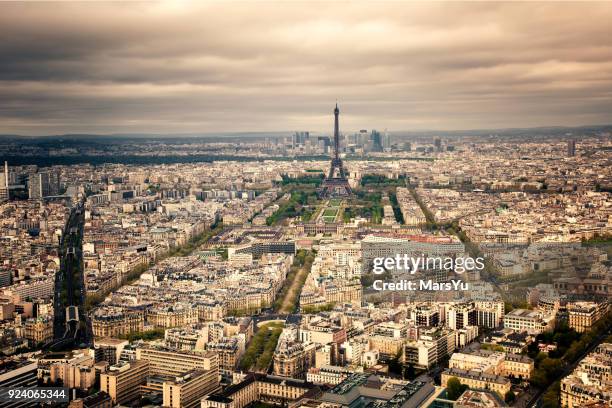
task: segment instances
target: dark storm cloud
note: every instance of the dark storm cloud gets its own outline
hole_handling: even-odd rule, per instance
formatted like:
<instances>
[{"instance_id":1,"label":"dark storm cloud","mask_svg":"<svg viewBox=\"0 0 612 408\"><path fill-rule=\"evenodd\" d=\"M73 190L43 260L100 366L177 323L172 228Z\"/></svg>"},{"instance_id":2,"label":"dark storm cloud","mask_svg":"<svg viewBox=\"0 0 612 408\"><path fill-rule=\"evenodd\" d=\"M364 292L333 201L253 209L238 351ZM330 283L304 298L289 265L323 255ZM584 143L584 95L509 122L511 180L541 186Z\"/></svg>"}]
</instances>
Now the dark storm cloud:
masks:
<instances>
[{"instance_id":1,"label":"dark storm cloud","mask_svg":"<svg viewBox=\"0 0 612 408\"><path fill-rule=\"evenodd\" d=\"M329 130L330 107L337 97L341 103L344 130L371 127L395 129L513 127L610 123L612 107L612 3L402 3L396 2L348 3L176 2L151 3L0 3L0 133L129 132L189 132L304 129Z\"/></svg>"}]
</instances>

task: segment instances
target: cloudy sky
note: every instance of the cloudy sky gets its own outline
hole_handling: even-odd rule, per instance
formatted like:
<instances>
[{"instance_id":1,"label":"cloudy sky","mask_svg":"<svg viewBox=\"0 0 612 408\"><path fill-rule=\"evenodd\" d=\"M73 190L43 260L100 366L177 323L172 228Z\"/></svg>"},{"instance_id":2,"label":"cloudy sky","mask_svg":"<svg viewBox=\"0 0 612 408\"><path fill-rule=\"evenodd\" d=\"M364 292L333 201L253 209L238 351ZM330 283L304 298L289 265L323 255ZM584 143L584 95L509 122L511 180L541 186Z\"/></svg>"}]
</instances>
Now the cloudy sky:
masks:
<instances>
[{"instance_id":1,"label":"cloudy sky","mask_svg":"<svg viewBox=\"0 0 612 408\"><path fill-rule=\"evenodd\" d=\"M340 102L342 130L373 128L393 130L464 129L612 123L612 3L386 2L170 2L77 3L0 3L0 133L36 134L142 132L165 133L234 131L281 131L292 130L331 131L334 100Z\"/></svg>"}]
</instances>

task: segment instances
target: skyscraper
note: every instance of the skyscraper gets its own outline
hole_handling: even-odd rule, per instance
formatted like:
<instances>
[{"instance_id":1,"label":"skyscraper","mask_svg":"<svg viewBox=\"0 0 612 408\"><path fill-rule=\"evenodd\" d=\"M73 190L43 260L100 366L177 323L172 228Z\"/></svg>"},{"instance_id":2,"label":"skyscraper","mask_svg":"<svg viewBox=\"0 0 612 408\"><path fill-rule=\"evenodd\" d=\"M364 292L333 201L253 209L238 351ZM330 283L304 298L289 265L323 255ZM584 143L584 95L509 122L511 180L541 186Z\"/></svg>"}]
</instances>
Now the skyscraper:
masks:
<instances>
[{"instance_id":1,"label":"skyscraper","mask_svg":"<svg viewBox=\"0 0 612 408\"><path fill-rule=\"evenodd\" d=\"M339 136L339 109L337 103L334 112L335 119L334 130L333 155L328 175L324 180L319 190L319 195L325 197L329 197L348 196L351 191L342 161L339 155L339 149L340 145Z\"/></svg>"},{"instance_id":2,"label":"skyscraper","mask_svg":"<svg viewBox=\"0 0 612 408\"><path fill-rule=\"evenodd\" d=\"M371 137L372 147L372 151L375 152L381 152L383 151L382 138L381 133L375 130L372 130Z\"/></svg>"},{"instance_id":3,"label":"skyscraper","mask_svg":"<svg viewBox=\"0 0 612 408\"><path fill-rule=\"evenodd\" d=\"M60 186L60 181L59 172L55 171L49 171L45 172L41 172L29 175L28 185L29 197L31 199L41 199L45 197L59 194Z\"/></svg>"},{"instance_id":4,"label":"skyscraper","mask_svg":"<svg viewBox=\"0 0 612 408\"><path fill-rule=\"evenodd\" d=\"M9 184L10 176L8 168L8 163L9 162L5 161L4 166L4 172L1 179L0 180L0 202L4 201L9 199Z\"/></svg>"},{"instance_id":5,"label":"skyscraper","mask_svg":"<svg viewBox=\"0 0 612 408\"><path fill-rule=\"evenodd\" d=\"M294 134L293 138L295 146L296 145L302 145L306 143L310 138L309 132L305 131L296 131Z\"/></svg>"},{"instance_id":6,"label":"skyscraper","mask_svg":"<svg viewBox=\"0 0 612 408\"><path fill-rule=\"evenodd\" d=\"M569 157L573 157L575 156L576 146L576 140L574 139L570 139L567 143L567 156Z\"/></svg>"},{"instance_id":7,"label":"skyscraper","mask_svg":"<svg viewBox=\"0 0 612 408\"><path fill-rule=\"evenodd\" d=\"M383 135L382 144L383 149L389 149L391 146L391 137L387 130L385 128L385 131Z\"/></svg>"},{"instance_id":8,"label":"skyscraper","mask_svg":"<svg viewBox=\"0 0 612 408\"><path fill-rule=\"evenodd\" d=\"M48 185L48 177L46 173L36 173L30 175L28 179L28 190L30 199L40 199L43 197Z\"/></svg>"},{"instance_id":9,"label":"skyscraper","mask_svg":"<svg viewBox=\"0 0 612 408\"><path fill-rule=\"evenodd\" d=\"M434 139L434 143L436 150L437 151L442 151L442 143L440 138L436 138Z\"/></svg>"}]
</instances>

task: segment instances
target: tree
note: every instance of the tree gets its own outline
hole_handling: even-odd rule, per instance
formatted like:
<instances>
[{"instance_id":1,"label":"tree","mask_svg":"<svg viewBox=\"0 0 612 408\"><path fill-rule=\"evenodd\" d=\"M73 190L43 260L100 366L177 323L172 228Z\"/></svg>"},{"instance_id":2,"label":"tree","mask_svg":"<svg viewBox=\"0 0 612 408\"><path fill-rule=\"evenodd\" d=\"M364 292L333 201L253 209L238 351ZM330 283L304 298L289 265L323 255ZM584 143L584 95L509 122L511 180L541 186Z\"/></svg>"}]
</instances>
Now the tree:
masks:
<instances>
[{"instance_id":1,"label":"tree","mask_svg":"<svg viewBox=\"0 0 612 408\"><path fill-rule=\"evenodd\" d=\"M467 385L461 383L457 377L451 377L447 382L447 396L449 400L457 400L462 393L469 388Z\"/></svg>"},{"instance_id":2,"label":"tree","mask_svg":"<svg viewBox=\"0 0 612 408\"><path fill-rule=\"evenodd\" d=\"M548 378L555 378L561 373L563 364L560 360L556 359L546 358L541 362L540 367L543 371L544 370Z\"/></svg>"},{"instance_id":3,"label":"tree","mask_svg":"<svg viewBox=\"0 0 612 408\"><path fill-rule=\"evenodd\" d=\"M542 408L555 408L559 406L560 382L558 381L552 385L544 395L542 401Z\"/></svg>"},{"instance_id":4,"label":"tree","mask_svg":"<svg viewBox=\"0 0 612 408\"><path fill-rule=\"evenodd\" d=\"M513 391L511 390L510 390L505 394L504 399L504 401L510 405L515 401L516 397Z\"/></svg>"},{"instance_id":5,"label":"tree","mask_svg":"<svg viewBox=\"0 0 612 408\"><path fill-rule=\"evenodd\" d=\"M413 381L416 377L416 371L413 365L411 363L407 368L405 374L404 378Z\"/></svg>"},{"instance_id":6,"label":"tree","mask_svg":"<svg viewBox=\"0 0 612 408\"><path fill-rule=\"evenodd\" d=\"M389 372L396 374L403 375L403 367L401 362L402 352L400 349L390 361L389 359L388 366Z\"/></svg>"}]
</instances>

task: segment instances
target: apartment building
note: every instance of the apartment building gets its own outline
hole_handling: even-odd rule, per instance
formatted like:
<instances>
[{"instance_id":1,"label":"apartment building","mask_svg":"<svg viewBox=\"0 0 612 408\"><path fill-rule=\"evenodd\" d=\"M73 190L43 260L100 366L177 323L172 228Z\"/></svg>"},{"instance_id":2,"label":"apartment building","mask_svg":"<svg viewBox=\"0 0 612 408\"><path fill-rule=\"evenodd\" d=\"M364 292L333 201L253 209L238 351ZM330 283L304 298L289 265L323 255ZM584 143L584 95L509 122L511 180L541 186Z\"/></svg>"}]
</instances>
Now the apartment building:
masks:
<instances>
[{"instance_id":1,"label":"apartment building","mask_svg":"<svg viewBox=\"0 0 612 408\"><path fill-rule=\"evenodd\" d=\"M470 354L464 353L454 353L449 360L449 369L457 369L467 371L479 371L497 375L501 375L502 367L504 360L504 353L496 352L492 352L485 350L479 350L478 352Z\"/></svg>"},{"instance_id":2,"label":"apartment building","mask_svg":"<svg viewBox=\"0 0 612 408\"><path fill-rule=\"evenodd\" d=\"M335 343L340 344L347 340L346 330L343 328L326 321L317 321L307 324L303 324L299 331L299 340L306 343L309 342L323 344Z\"/></svg>"},{"instance_id":3,"label":"apartment building","mask_svg":"<svg viewBox=\"0 0 612 408\"><path fill-rule=\"evenodd\" d=\"M53 383L56 383L60 379L64 387L86 390L92 387L95 383L96 378L94 366L94 359L88 355L81 353L63 361L59 361L51 364L50 369L50 378Z\"/></svg>"},{"instance_id":4,"label":"apartment building","mask_svg":"<svg viewBox=\"0 0 612 408\"><path fill-rule=\"evenodd\" d=\"M308 344L304 344L300 342L281 339L274 353L273 360L273 373L279 376L304 379L306 375L307 370L313 365L315 360L316 344L312 343Z\"/></svg>"},{"instance_id":5,"label":"apartment building","mask_svg":"<svg viewBox=\"0 0 612 408\"><path fill-rule=\"evenodd\" d=\"M107 308L98 310L92 314L92 330L95 337L117 337L134 332L142 332L144 329L144 313L137 311L125 311L117 308L111 309Z\"/></svg>"},{"instance_id":6,"label":"apartment building","mask_svg":"<svg viewBox=\"0 0 612 408\"><path fill-rule=\"evenodd\" d=\"M437 326L440 322L440 314L438 308L430 305L418 305L415 309L411 310L411 318L415 321L417 326L423 326L432 327Z\"/></svg>"},{"instance_id":7,"label":"apartment building","mask_svg":"<svg viewBox=\"0 0 612 408\"><path fill-rule=\"evenodd\" d=\"M452 354L456 348L456 336L455 331L441 327L434 328L422 329L419 330L419 340L434 344L436 348L437 362Z\"/></svg>"},{"instance_id":8,"label":"apartment building","mask_svg":"<svg viewBox=\"0 0 612 408\"><path fill-rule=\"evenodd\" d=\"M459 348L463 347L469 344L477 338L479 333L479 326L466 326L465 328L459 329L455 331L456 337L456 347Z\"/></svg>"},{"instance_id":9,"label":"apartment building","mask_svg":"<svg viewBox=\"0 0 612 408\"><path fill-rule=\"evenodd\" d=\"M522 379L530 379L532 376L535 369L534 360L524 355L516 354L506 354L503 364L501 374L506 377L512 377Z\"/></svg>"},{"instance_id":10,"label":"apartment building","mask_svg":"<svg viewBox=\"0 0 612 408\"><path fill-rule=\"evenodd\" d=\"M428 369L451 354L455 350L456 344L456 335L454 331L442 328L431 328L420 333L418 340L406 342L403 347L403 358L405 364L412 365L418 368Z\"/></svg>"},{"instance_id":11,"label":"apartment building","mask_svg":"<svg viewBox=\"0 0 612 408\"><path fill-rule=\"evenodd\" d=\"M180 303L181 304L166 305L153 308L147 312L147 322L155 327L168 328L185 326L197 323L198 321L198 311L188 304Z\"/></svg>"},{"instance_id":12,"label":"apartment building","mask_svg":"<svg viewBox=\"0 0 612 408\"><path fill-rule=\"evenodd\" d=\"M54 275L48 277L35 279L28 282L23 282L13 286L8 289L11 293L18 294L23 299L30 297L31 298L49 298L53 296L55 284L55 280Z\"/></svg>"},{"instance_id":13,"label":"apartment building","mask_svg":"<svg viewBox=\"0 0 612 408\"><path fill-rule=\"evenodd\" d=\"M378 335L368 337L369 347L370 350L377 350L381 355L390 356L394 356L401 350L405 340L404 338L397 338Z\"/></svg>"},{"instance_id":14,"label":"apartment building","mask_svg":"<svg viewBox=\"0 0 612 408\"><path fill-rule=\"evenodd\" d=\"M404 364L411 365L418 368L428 369L434 365L435 365L438 359L436 343L419 340L416 341L411 341L404 344L403 360Z\"/></svg>"},{"instance_id":15,"label":"apartment building","mask_svg":"<svg viewBox=\"0 0 612 408\"><path fill-rule=\"evenodd\" d=\"M214 342L210 342L206 344L206 350L217 354L219 359L219 368L221 373L229 376L235 368L241 355L240 345L237 338L232 337L230 338L224 338Z\"/></svg>"},{"instance_id":16,"label":"apartment building","mask_svg":"<svg viewBox=\"0 0 612 408\"><path fill-rule=\"evenodd\" d=\"M353 371L349 369L343 367L335 366L329 366L323 366L319 368L313 367L310 368L306 376L307 381L314 384L322 384L335 385L339 384L347 378Z\"/></svg>"},{"instance_id":17,"label":"apartment building","mask_svg":"<svg viewBox=\"0 0 612 408\"><path fill-rule=\"evenodd\" d=\"M226 388L222 393L207 395L201 402L201 408L243 408L256 401L279 405L287 404L295 401L304 396L312 390L316 390L312 384L297 380L277 377L260 374L252 373L245 376L243 380Z\"/></svg>"},{"instance_id":18,"label":"apartment building","mask_svg":"<svg viewBox=\"0 0 612 408\"><path fill-rule=\"evenodd\" d=\"M473 326L478 324L478 314L473 303L469 302L464 303L451 304L446 312L446 325L453 330L461 329L467 326Z\"/></svg>"},{"instance_id":19,"label":"apartment building","mask_svg":"<svg viewBox=\"0 0 612 408\"><path fill-rule=\"evenodd\" d=\"M567 306L569 327L575 329L579 334L590 330L592 326L605 316L608 310L608 302L568 302Z\"/></svg>"},{"instance_id":20,"label":"apartment building","mask_svg":"<svg viewBox=\"0 0 612 408\"><path fill-rule=\"evenodd\" d=\"M455 377L462 383L473 389L486 389L494 391L503 396L511 389L511 381L500 375L486 373L479 371L470 371L452 368L443 370L441 377L441 386L446 387L449 379Z\"/></svg>"},{"instance_id":21,"label":"apartment building","mask_svg":"<svg viewBox=\"0 0 612 408\"><path fill-rule=\"evenodd\" d=\"M503 301L479 300L475 300L474 305L476 312L477 325L481 327L492 328L496 328L500 326L504 315L505 306Z\"/></svg>"},{"instance_id":22,"label":"apartment building","mask_svg":"<svg viewBox=\"0 0 612 408\"><path fill-rule=\"evenodd\" d=\"M545 315L541 312L524 309L515 309L508 313L504 317L504 328L512 329L512 330L520 332L525 331L531 334L538 334L543 332L552 330L555 320L553 315Z\"/></svg>"},{"instance_id":23,"label":"apartment building","mask_svg":"<svg viewBox=\"0 0 612 408\"><path fill-rule=\"evenodd\" d=\"M42 342L45 342L53 338L53 318L49 316L42 317L26 319L23 325L24 332L23 333L23 337L29 340L31 345L36 345Z\"/></svg>"},{"instance_id":24,"label":"apartment building","mask_svg":"<svg viewBox=\"0 0 612 408\"><path fill-rule=\"evenodd\" d=\"M599 345L596 349L585 357L574 370L572 373L561 380L561 407L568 408L578 408L586 406L589 404L602 404L599 406L608 406L612 405L612 343L604 343Z\"/></svg>"},{"instance_id":25,"label":"apartment building","mask_svg":"<svg viewBox=\"0 0 612 408\"><path fill-rule=\"evenodd\" d=\"M110 366L117 364L123 350L130 343L126 340L123 340L111 338L95 338L94 341L94 354L96 362L104 361L108 362Z\"/></svg>"},{"instance_id":26,"label":"apartment building","mask_svg":"<svg viewBox=\"0 0 612 408\"><path fill-rule=\"evenodd\" d=\"M493 374L505 377L511 377L523 379L530 379L535 369L533 360L527 356L486 350L481 349L473 353L454 353L449 360L449 368L470 371L477 371L489 374Z\"/></svg>"}]
</instances>

